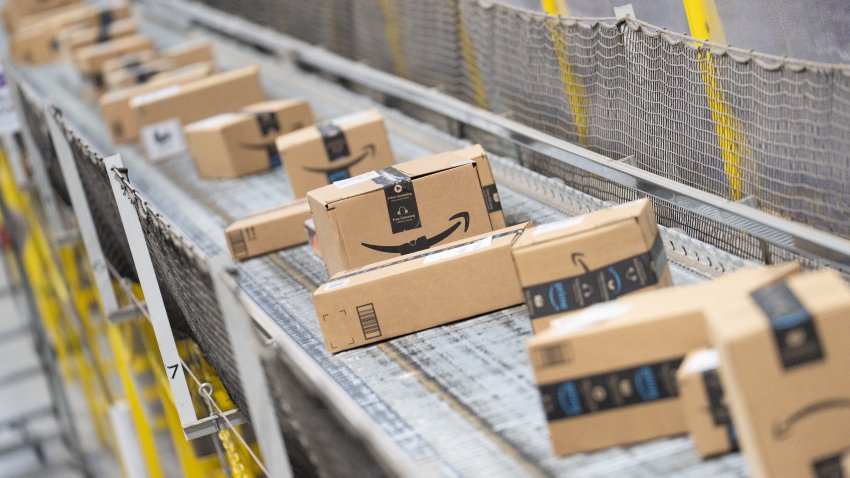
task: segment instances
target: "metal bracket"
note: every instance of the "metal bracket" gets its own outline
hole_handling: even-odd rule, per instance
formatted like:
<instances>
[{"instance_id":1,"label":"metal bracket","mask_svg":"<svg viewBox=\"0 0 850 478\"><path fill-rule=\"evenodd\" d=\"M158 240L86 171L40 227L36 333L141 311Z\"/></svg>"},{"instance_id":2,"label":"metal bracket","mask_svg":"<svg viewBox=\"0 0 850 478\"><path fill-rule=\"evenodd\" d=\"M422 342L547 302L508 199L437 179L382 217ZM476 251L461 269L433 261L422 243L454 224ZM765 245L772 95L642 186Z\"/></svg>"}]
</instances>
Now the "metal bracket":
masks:
<instances>
[{"instance_id":1,"label":"metal bracket","mask_svg":"<svg viewBox=\"0 0 850 478\"><path fill-rule=\"evenodd\" d=\"M194 408L185 373L175 373L182 363L171 328L148 248L144 236L140 221L134 206L124 194L123 187L112 170L125 168L119 154L104 159L112 190L129 244L139 279L145 298L150 319L171 389L175 405L184 433L189 439L190 431L193 435L202 436L193 430L200 428L207 431L199 422ZM216 430L213 426L208 432L213 434Z\"/></svg>"},{"instance_id":2,"label":"metal bracket","mask_svg":"<svg viewBox=\"0 0 850 478\"><path fill-rule=\"evenodd\" d=\"M228 255L219 255L208 260L209 269L213 282L216 296L230 341L243 390L250 412L255 419L251 422L267 468L271 477L291 477L292 473L284 441L271 399L269 389L257 351L260 348L255 334L252 329L251 320L237 297L240 288L231 274L232 261Z\"/></svg>"},{"instance_id":3,"label":"metal bracket","mask_svg":"<svg viewBox=\"0 0 850 478\"><path fill-rule=\"evenodd\" d=\"M137 319L141 314L138 304L133 303L112 311L108 316L110 323L117 324ZM140 305L144 305L143 301Z\"/></svg>"},{"instance_id":4,"label":"metal bracket","mask_svg":"<svg viewBox=\"0 0 850 478\"><path fill-rule=\"evenodd\" d=\"M96 230L93 218L72 151L64 134L54 115L51 107L46 107L45 114L50 133L76 218L80 234L84 244L104 311L108 317L119 308L119 303L112 285L107 264Z\"/></svg>"}]
</instances>

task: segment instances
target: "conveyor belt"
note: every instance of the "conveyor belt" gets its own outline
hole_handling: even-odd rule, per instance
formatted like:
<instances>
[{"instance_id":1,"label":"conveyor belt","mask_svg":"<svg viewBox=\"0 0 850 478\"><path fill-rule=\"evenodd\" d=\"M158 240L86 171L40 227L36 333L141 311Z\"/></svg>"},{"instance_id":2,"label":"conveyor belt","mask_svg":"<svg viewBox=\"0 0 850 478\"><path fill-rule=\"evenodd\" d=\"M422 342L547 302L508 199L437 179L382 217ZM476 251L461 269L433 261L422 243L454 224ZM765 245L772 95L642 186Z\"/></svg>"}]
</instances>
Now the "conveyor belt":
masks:
<instances>
[{"instance_id":1,"label":"conveyor belt","mask_svg":"<svg viewBox=\"0 0 850 478\"><path fill-rule=\"evenodd\" d=\"M554 457L524 347L531 330L522 306L332 356L326 353L309 294L327 278L321 262L304 246L240 264L241 287L274 324L270 324L299 345L348 395L378 429L391 438L418 468L450 476L621 476L738 476L744 473L743 462L738 454L700 462L687 438L682 437L566 458ZM128 169L131 182L176 228L209 257L225 251L223 227L235 218L289 201L292 197L283 173L279 170L239 180L209 181L199 180L187 155L156 164L144 160L137 147L117 147ZM381 108L387 119L392 145L400 161L463 146L462 142L329 82L224 40L216 40L217 54L223 67L259 63L269 97L301 97L310 101L319 119L371 107ZM505 158L492 160L509 223L532 219L543 222L601 207L603 203L517 166ZM24 76L34 87L62 108L67 118L105 152L113 151L95 107L81 99L80 87L67 65L24 70ZM674 282L683 283L701 280L719 269L740 267L744 262L667 229L663 232L673 263ZM184 37L144 18L143 28L165 46ZM712 257L710 266L700 258Z\"/></svg>"}]
</instances>

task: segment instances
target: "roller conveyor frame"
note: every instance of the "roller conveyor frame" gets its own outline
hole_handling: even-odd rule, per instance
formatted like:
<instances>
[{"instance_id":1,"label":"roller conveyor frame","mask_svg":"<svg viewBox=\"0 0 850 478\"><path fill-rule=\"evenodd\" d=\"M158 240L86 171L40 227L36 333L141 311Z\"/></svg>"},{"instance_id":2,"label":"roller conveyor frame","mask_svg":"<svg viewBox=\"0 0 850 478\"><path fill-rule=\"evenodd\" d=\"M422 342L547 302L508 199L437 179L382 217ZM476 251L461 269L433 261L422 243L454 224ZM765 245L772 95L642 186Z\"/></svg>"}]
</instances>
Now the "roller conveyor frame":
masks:
<instances>
[{"instance_id":1,"label":"roller conveyor frame","mask_svg":"<svg viewBox=\"0 0 850 478\"><path fill-rule=\"evenodd\" d=\"M645 192L659 194L690 210L721 219L746 219L741 224L754 234L805 253L816 251L820 257L831 257L845 265L849 256L846 241L815 231L813 235L807 229L796 229L797 225L771 217L750 217L754 210L730 202L711 204L714 198L703 198L704 193L686 190L682 185L657 183L655 178L645 178L645 173L625 164L600 157L583 157L576 147L525 129L508 121L458 102L438 112L454 121L488 131L554 157L571 159L593 171ZM398 449L394 441L382 430L375 426L374 422L334 379L289 335L282 330L278 322L249 294L242 290L237 296L258 326L275 341L282 356L297 366L305 380L309 382L335 405L337 411L387 462L390 469L399 474L412 474L416 468ZM277 49L282 41L289 55L302 62L350 80L355 77L376 80L365 87L400 97L419 106L433 106L456 101L419 86L370 69L293 40L274 38ZM221 13L204 11L203 6L191 4L192 9L198 9L205 17L191 19L189 23L209 23L223 31ZM673 256L681 262L695 261L698 269L707 269L700 259L685 251ZM499 178L499 183L526 193L519 183ZM267 32L257 34L255 29L241 29L241 35L265 37ZM179 6L182 14L187 15L186 2L169 3L169 7ZM672 231L665 231L665 236L674 235L678 244L688 240ZM727 258L733 269L744 263L739 259ZM509 162L496 159L502 169L511 168ZM242 274L250 273L249 268L238 267ZM555 182L549 190L556 190L562 186ZM438 96L441 102L427 104ZM227 21L241 22L228 16ZM162 3L153 1L150 8Z\"/></svg>"}]
</instances>

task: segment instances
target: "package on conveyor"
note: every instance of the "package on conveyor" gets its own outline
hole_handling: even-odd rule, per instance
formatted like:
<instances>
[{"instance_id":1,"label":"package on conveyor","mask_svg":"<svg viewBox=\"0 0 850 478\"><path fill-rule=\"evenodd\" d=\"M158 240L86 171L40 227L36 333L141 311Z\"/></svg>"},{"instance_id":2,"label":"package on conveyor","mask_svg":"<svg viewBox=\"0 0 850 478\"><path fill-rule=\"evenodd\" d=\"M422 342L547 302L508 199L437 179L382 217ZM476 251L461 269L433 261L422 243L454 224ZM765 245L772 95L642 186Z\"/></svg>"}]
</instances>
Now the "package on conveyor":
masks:
<instances>
[{"instance_id":1,"label":"package on conveyor","mask_svg":"<svg viewBox=\"0 0 850 478\"><path fill-rule=\"evenodd\" d=\"M198 63L216 64L211 45L207 42L193 42L189 44L180 45L159 52L147 51L126 55L120 58L113 59L105 63L102 68L106 86L109 89L121 88L147 82L158 75L185 66Z\"/></svg>"},{"instance_id":2,"label":"package on conveyor","mask_svg":"<svg viewBox=\"0 0 850 478\"><path fill-rule=\"evenodd\" d=\"M68 27L59 32L59 39L60 47L67 52L69 57L72 57L79 49L96 44L123 37L138 34L138 30L135 21L131 18L126 18L100 25L82 28Z\"/></svg>"},{"instance_id":3,"label":"package on conveyor","mask_svg":"<svg viewBox=\"0 0 850 478\"><path fill-rule=\"evenodd\" d=\"M85 80L99 91L104 89L106 85L102 70L103 65L110 59L119 58L127 54L144 51L154 50L155 46L152 40L146 36L137 34L118 38L78 49L74 55L74 61Z\"/></svg>"},{"instance_id":4,"label":"package on conveyor","mask_svg":"<svg viewBox=\"0 0 850 478\"><path fill-rule=\"evenodd\" d=\"M843 475L840 476L846 477L850 476L850 449L843 454L842 461L842 466L841 468Z\"/></svg>"},{"instance_id":5,"label":"package on conveyor","mask_svg":"<svg viewBox=\"0 0 850 478\"><path fill-rule=\"evenodd\" d=\"M476 146L397 164L392 167L369 172L310 191L307 195L321 248L329 275L383 260L424 250L445 243L503 228L505 223L487 156L481 146Z\"/></svg>"},{"instance_id":6,"label":"package on conveyor","mask_svg":"<svg viewBox=\"0 0 850 478\"><path fill-rule=\"evenodd\" d=\"M525 229L524 224L452 242L445 245L376 263L360 269L343 272L316 290L312 296L327 350L333 353L407 334L520 304L522 297L513 266L510 248Z\"/></svg>"},{"instance_id":7,"label":"package on conveyor","mask_svg":"<svg viewBox=\"0 0 850 478\"><path fill-rule=\"evenodd\" d=\"M310 106L306 101L291 99L279 99L253 104L234 112L224 113L186 125L183 130L199 176L206 179L233 178L268 170L281 164L280 157L274 140L279 136L313 124L314 120Z\"/></svg>"},{"instance_id":8,"label":"package on conveyor","mask_svg":"<svg viewBox=\"0 0 850 478\"><path fill-rule=\"evenodd\" d=\"M99 100L101 114L108 128L113 142L122 143L138 139L139 127L134 113L130 105L131 98L179 84L189 83L206 77L214 72L214 65L207 63L200 63L176 69L161 75L147 83L135 86L107 92Z\"/></svg>"},{"instance_id":9,"label":"package on conveyor","mask_svg":"<svg viewBox=\"0 0 850 478\"><path fill-rule=\"evenodd\" d=\"M599 302L608 301L641 289L667 286L672 283L664 247L658 231L650 200L644 199L535 227L514 248L514 257L534 333L545 330L554 315L583 308Z\"/></svg>"},{"instance_id":10,"label":"package on conveyor","mask_svg":"<svg viewBox=\"0 0 850 478\"><path fill-rule=\"evenodd\" d=\"M375 109L339 117L277 138L277 147L295 197L304 197L308 191L370 171L392 165L393 158L382 116Z\"/></svg>"},{"instance_id":11,"label":"package on conveyor","mask_svg":"<svg viewBox=\"0 0 850 478\"><path fill-rule=\"evenodd\" d=\"M737 450L738 444L736 433L729 410L725 402L723 387L719 375L719 356L717 350L712 348L704 348L688 353L681 365L676 375L683 417L689 434L699 455L704 458L715 456Z\"/></svg>"},{"instance_id":12,"label":"package on conveyor","mask_svg":"<svg viewBox=\"0 0 850 478\"><path fill-rule=\"evenodd\" d=\"M98 7L81 4L59 10L51 14L40 15L30 23L17 29L12 35L10 43L10 55L13 60L31 64L40 64L60 59L62 53L59 43L59 34L70 27L81 28L104 25L119 19L128 18L130 14L129 6L123 5L112 7Z\"/></svg>"},{"instance_id":13,"label":"package on conveyor","mask_svg":"<svg viewBox=\"0 0 850 478\"><path fill-rule=\"evenodd\" d=\"M82 0L7 0L3 2L2 13L3 24L7 32L14 32L20 27L33 22L43 19L45 15L55 14L82 3Z\"/></svg>"},{"instance_id":14,"label":"package on conveyor","mask_svg":"<svg viewBox=\"0 0 850 478\"><path fill-rule=\"evenodd\" d=\"M714 281L689 286L671 287L647 291L565 314L553 320L548 329L529 339L528 348L555 452L560 455L569 455L686 433L687 429L679 401L675 374L686 354L691 351L709 346L708 333L705 323L705 311L716 303L765 284L773 283L798 271L798 265L747 269L728 274Z\"/></svg>"},{"instance_id":15,"label":"package on conveyor","mask_svg":"<svg viewBox=\"0 0 850 478\"><path fill-rule=\"evenodd\" d=\"M304 223L310 216L310 211L306 199L301 199L285 205L253 214L233 223L226 228L225 233L228 246L232 256L238 260L244 260L287 248L305 244L307 240L303 228Z\"/></svg>"},{"instance_id":16,"label":"package on conveyor","mask_svg":"<svg viewBox=\"0 0 850 478\"><path fill-rule=\"evenodd\" d=\"M720 353L721 380L726 393L726 400L734 418L739 440L750 472L754 477L803 476L816 477L839 476L842 453L850 448L850 307L850 289L838 273L831 270L793 276L784 281L755 288L751 293L731 299L718 300L718 305L707 312L712 343Z\"/></svg>"},{"instance_id":17,"label":"package on conveyor","mask_svg":"<svg viewBox=\"0 0 850 478\"><path fill-rule=\"evenodd\" d=\"M235 110L265 100L256 65L214 74L202 79L180 84L175 84L134 97L130 101L130 107L139 128L139 134L146 156L152 160L158 160L185 151L186 145L183 133L183 125L222 113Z\"/></svg>"}]
</instances>

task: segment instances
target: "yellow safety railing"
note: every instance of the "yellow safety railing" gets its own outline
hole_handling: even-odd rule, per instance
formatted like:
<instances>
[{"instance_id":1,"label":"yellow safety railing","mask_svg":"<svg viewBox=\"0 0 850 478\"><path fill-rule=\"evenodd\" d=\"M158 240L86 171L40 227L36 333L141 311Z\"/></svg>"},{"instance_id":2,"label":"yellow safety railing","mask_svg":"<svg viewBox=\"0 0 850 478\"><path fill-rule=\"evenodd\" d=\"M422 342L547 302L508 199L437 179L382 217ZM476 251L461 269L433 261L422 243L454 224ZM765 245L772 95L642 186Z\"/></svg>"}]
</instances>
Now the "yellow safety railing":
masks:
<instances>
[{"instance_id":1,"label":"yellow safety railing","mask_svg":"<svg viewBox=\"0 0 850 478\"><path fill-rule=\"evenodd\" d=\"M564 86L571 113L575 122L577 137L579 145L587 146L587 131L588 127L587 108L587 98L585 89L574 72L569 56L567 39L565 33L554 20L550 20L548 24L554 52L557 58L561 80ZM544 11L552 15L561 16L569 16L568 8L564 0L541 0L541 5Z\"/></svg>"},{"instance_id":2,"label":"yellow safety railing","mask_svg":"<svg viewBox=\"0 0 850 478\"><path fill-rule=\"evenodd\" d=\"M725 175L731 191L731 199L740 200L743 196L743 159L745 155L745 139L740 124L735 118L725 93L718 79L716 68L711 53L706 51L698 53L700 70L721 152ZM725 43L725 35L714 0L683 0L692 36L701 40Z\"/></svg>"}]
</instances>

